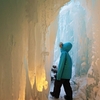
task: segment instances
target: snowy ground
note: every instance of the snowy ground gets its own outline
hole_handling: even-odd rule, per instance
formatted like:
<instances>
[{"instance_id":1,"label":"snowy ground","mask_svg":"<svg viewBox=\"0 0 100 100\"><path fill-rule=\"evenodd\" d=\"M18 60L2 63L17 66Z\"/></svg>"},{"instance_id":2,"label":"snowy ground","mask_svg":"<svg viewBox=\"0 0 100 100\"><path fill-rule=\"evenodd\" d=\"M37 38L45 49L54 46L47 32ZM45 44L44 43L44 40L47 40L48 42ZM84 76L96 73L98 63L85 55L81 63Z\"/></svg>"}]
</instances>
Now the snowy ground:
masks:
<instances>
[{"instance_id":1,"label":"snowy ground","mask_svg":"<svg viewBox=\"0 0 100 100\"><path fill-rule=\"evenodd\" d=\"M71 83L73 94L73 100L86 100L86 76L81 76L83 77L77 77L71 81ZM65 100L64 97L65 94L63 86L62 85L60 94L59 99L54 99L49 93L48 100ZM50 91L53 91L54 83L55 82L51 82Z\"/></svg>"}]
</instances>

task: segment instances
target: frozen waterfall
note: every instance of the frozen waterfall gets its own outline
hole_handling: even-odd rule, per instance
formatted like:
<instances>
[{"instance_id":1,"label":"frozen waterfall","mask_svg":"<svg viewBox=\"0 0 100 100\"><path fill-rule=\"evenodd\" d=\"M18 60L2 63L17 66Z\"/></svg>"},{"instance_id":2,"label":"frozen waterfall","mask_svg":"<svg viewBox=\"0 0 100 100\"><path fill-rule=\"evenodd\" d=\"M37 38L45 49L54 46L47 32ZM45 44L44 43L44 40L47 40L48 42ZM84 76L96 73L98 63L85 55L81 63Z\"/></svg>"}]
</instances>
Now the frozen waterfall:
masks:
<instances>
[{"instance_id":1,"label":"frozen waterfall","mask_svg":"<svg viewBox=\"0 0 100 100\"><path fill-rule=\"evenodd\" d=\"M80 2L76 1L78 2L71 1L63 7L61 9L59 13L59 17L58 28L55 44L54 55L54 64L58 64L60 51L59 50L59 46L58 48L59 42L63 42L64 43L69 41L70 42L73 44L73 47L70 53L72 57L73 61L73 67L75 67L75 69L76 75L80 75L87 74L88 70L90 67L91 62L89 61L91 61L90 56L92 52L92 36L90 37L87 32L87 13L88 13L86 9L80 4Z\"/></svg>"}]
</instances>

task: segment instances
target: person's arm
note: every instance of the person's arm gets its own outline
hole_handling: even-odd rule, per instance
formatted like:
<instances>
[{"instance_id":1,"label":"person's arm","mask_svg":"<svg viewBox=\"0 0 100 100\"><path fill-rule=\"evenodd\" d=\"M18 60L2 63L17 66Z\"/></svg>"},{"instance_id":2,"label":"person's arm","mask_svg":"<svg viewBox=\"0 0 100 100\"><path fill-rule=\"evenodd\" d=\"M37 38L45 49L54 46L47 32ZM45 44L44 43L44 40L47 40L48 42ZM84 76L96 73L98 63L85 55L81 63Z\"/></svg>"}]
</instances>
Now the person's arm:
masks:
<instances>
[{"instance_id":1,"label":"person's arm","mask_svg":"<svg viewBox=\"0 0 100 100\"><path fill-rule=\"evenodd\" d=\"M66 57L66 55L64 51L62 54L61 52L61 55L58 67L57 76L57 80L60 80L61 79L61 75L62 75L65 63Z\"/></svg>"}]
</instances>

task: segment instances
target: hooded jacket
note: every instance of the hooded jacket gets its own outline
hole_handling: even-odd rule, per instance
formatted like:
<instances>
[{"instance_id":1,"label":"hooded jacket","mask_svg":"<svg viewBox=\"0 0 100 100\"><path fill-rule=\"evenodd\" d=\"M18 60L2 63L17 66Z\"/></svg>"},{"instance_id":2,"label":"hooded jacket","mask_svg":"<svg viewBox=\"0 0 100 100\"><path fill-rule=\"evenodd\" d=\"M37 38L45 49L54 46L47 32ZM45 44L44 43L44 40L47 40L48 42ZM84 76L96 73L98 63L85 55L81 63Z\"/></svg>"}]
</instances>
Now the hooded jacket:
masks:
<instances>
[{"instance_id":1,"label":"hooded jacket","mask_svg":"<svg viewBox=\"0 0 100 100\"><path fill-rule=\"evenodd\" d=\"M57 80L64 79L70 79L72 75L72 60L69 54L69 52L71 49L72 48L72 44L68 42L68 43L63 44L62 48L61 49L61 54L59 63L58 67L57 76Z\"/></svg>"}]
</instances>

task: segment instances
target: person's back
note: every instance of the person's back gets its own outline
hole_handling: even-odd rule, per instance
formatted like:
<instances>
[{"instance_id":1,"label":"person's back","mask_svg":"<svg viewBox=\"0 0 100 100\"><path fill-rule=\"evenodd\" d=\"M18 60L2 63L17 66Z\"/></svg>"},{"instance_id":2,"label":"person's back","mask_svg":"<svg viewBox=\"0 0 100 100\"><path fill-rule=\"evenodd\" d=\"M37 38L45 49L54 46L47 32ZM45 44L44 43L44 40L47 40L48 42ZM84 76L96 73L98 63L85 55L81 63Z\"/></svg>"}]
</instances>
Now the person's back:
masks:
<instances>
[{"instance_id":1,"label":"person's back","mask_svg":"<svg viewBox=\"0 0 100 100\"><path fill-rule=\"evenodd\" d=\"M60 60L58 68L57 77L58 81L60 79L70 79L72 75L72 60L69 54L70 49L71 51L72 45L71 43L66 43L64 44L63 45L61 49L61 53Z\"/></svg>"}]
</instances>

